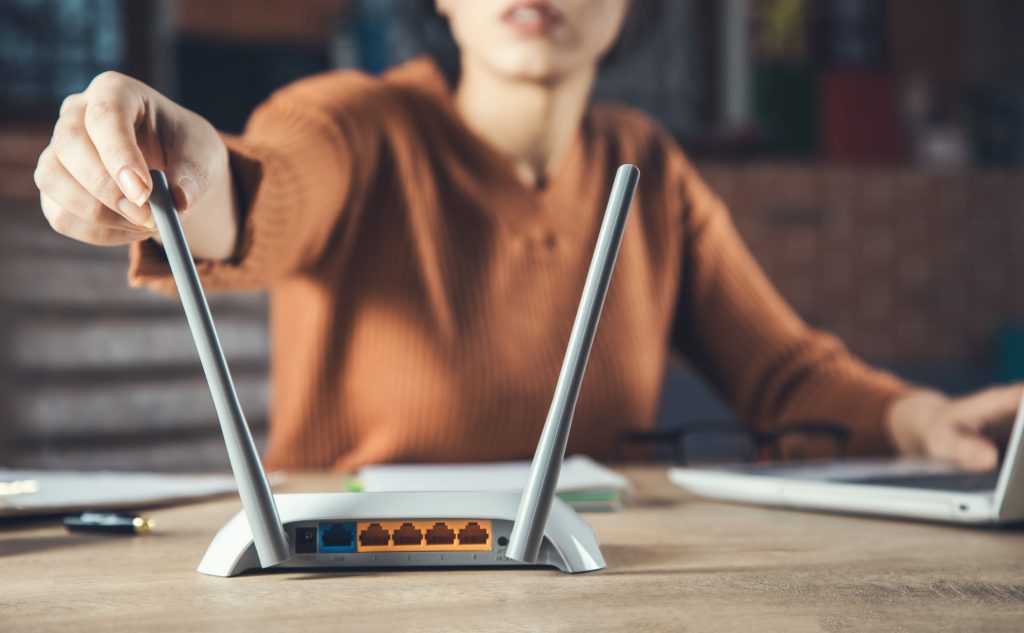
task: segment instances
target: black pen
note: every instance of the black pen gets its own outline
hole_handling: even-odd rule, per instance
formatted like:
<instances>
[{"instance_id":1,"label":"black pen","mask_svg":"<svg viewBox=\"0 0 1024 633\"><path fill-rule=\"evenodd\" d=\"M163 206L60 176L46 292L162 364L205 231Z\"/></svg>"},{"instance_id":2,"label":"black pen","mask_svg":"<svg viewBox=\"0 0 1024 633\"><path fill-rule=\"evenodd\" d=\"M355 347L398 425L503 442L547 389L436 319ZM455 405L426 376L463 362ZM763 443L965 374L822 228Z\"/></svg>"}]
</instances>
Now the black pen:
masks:
<instances>
[{"instance_id":1,"label":"black pen","mask_svg":"<svg viewBox=\"0 0 1024 633\"><path fill-rule=\"evenodd\" d=\"M69 515L64 517L63 522L67 530L75 532L90 532L132 535L149 533L155 526L155 522L148 517L109 512L85 512L79 515Z\"/></svg>"}]
</instances>

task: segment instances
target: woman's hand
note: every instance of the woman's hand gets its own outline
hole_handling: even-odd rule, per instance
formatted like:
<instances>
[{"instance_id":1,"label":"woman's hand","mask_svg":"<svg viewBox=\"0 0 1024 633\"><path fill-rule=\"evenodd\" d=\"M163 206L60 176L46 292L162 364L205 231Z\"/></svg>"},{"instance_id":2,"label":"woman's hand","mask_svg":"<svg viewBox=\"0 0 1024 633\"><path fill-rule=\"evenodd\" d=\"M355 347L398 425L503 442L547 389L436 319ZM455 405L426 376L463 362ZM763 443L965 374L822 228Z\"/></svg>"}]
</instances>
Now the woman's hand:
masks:
<instances>
[{"instance_id":1,"label":"woman's hand","mask_svg":"<svg viewBox=\"0 0 1024 633\"><path fill-rule=\"evenodd\" d=\"M1007 438L1015 414L1021 401L1024 385L1018 384L989 388L954 400L935 391L921 390L913 391L900 398L890 407L886 423L887 431L901 454L936 458L970 470L989 470L997 467L999 456L997 443Z\"/></svg>"},{"instance_id":2,"label":"woman's hand","mask_svg":"<svg viewBox=\"0 0 1024 633\"><path fill-rule=\"evenodd\" d=\"M154 225L147 201L152 189L149 168L165 170L178 211L190 213L183 220L195 257L202 259L224 259L232 255L237 237L235 202L226 149L216 130L202 117L176 104L143 83L114 71L99 74L84 92L65 98L49 146L43 150L33 177L40 192L42 210L52 228L65 236L94 245L118 245L154 236Z\"/></svg>"}]
</instances>

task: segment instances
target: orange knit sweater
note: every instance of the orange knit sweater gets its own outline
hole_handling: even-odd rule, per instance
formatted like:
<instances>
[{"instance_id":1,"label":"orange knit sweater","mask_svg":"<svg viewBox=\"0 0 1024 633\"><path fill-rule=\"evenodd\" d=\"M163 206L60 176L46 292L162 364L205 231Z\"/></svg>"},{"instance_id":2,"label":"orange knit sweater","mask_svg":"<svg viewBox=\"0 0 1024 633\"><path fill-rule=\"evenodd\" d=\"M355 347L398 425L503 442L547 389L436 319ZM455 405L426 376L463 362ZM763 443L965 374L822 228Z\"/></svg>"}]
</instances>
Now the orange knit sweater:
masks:
<instances>
[{"instance_id":1,"label":"orange knit sweater","mask_svg":"<svg viewBox=\"0 0 1024 633\"><path fill-rule=\"evenodd\" d=\"M509 161L467 128L453 107L449 86L432 63L421 58L377 78L350 71L331 72L288 85L256 110L241 137L225 137L247 211L236 260L198 263L207 289L268 288L271 296L272 360L271 432L265 461L271 468L354 468L373 462L522 459L532 455L551 398L615 168L626 161L640 166L641 180L579 399L569 450L604 457L615 454L621 432L653 427L677 304L684 333L679 349L716 385L750 425L764 429L800 419L832 418L849 424L856 453L888 450L881 423L887 403L904 387L894 378L865 367L834 338L809 329L776 293L739 238L723 203L706 187L671 137L645 115L621 107L595 106L589 110L564 163L541 192L523 186ZM145 241L132 247L131 283L173 292L173 282L159 248Z\"/></svg>"}]
</instances>

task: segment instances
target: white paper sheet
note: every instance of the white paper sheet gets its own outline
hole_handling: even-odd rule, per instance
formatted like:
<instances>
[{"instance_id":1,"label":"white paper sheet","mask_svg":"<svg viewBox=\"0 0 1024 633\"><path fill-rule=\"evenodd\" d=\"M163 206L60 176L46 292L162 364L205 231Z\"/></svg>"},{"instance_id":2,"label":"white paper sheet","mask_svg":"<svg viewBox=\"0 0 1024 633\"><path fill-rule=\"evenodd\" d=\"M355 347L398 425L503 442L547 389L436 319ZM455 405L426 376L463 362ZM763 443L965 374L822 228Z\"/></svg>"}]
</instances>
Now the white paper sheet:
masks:
<instances>
[{"instance_id":1,"label":"white paper sheet","mask_svg":"<svg viewBox=\"0 0 1024 633\"><path fill-rule=\"evenodd\" d=\"M358 478L364 491L521 491L526 482L530 465L528 461L512 462L445 464L401 464L368 466L359 471ZM568 457L563 463L557 488L557 494L578 509L617 509L624 499L632 494L632 485L624 476L583 455ZM580 494L604 495L608 500L592 499L579 499Z\"/></svg>"},{"instance_id":2,"label":"white paper sheet","mask_svg":"<svg viewBox=\"0 0 1024 633\"><path fill-rule=\"evenodd\" d=\"M16 470L0 469L0 482L35 481L38 485L38 492L0 497L0 517L18 515L70 512L88 509L109 510L146 507L199 499L236 492L235 482L230 475L187 475L109 471L89 472Z\"/></svg>"}]
</instances>

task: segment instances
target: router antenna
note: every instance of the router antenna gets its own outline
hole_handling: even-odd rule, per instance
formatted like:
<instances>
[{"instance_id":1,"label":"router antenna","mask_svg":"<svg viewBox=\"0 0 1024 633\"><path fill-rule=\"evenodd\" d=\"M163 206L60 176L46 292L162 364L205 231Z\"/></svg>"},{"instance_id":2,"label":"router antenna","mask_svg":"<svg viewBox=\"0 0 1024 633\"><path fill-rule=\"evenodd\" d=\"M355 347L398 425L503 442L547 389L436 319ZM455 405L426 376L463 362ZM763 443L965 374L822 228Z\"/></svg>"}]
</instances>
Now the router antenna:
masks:
<instances>
[{"instance_id":1,"label":"router antenna","mask_svg":"<svg viewBox=\"0 0 1024 633\"><path fill-rule=\"evenodd\" d=\"M230 462L261 566L269 567L289 559L289 546L273 497L231 379L230 373L220 345L208 305L163 172L150 170L154 186L150 201L154 219L158 229L211 392L225 441Z\"/></svg>"},{"instance_id":2,"label":"router antenna","mask_svg":"<svg viewBox=\"0 0 1024 633\"><path fill-rule=\"evenodd\" d=\"M618 168L570 337L567 350L556 386L555 392L532 463L527 483L522 495L506 553L507 558L533 564L538 557L560 472L580 388L640 174L637 166L625 164Z\"/></svg>"}]
</instances>

